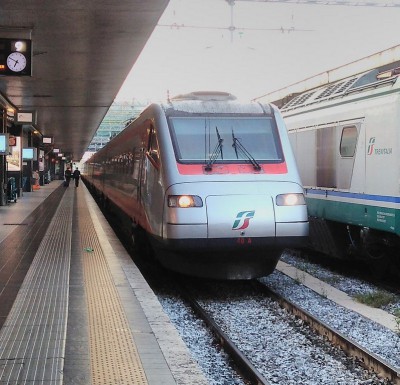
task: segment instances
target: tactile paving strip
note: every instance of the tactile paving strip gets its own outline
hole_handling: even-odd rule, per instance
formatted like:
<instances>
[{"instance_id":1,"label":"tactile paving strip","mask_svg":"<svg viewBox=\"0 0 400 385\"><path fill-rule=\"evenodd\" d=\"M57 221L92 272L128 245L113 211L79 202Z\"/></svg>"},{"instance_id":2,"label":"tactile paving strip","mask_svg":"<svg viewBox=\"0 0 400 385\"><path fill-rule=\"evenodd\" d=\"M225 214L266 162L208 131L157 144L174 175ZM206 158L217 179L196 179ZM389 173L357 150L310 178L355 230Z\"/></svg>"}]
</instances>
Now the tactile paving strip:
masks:
<instances>
[{"instance_id":1,"label":"tactile paving strip","mask_svg":"<svg viewBox=\"0 0 400 385\"><path fill-rule=\"evenodd\" d=\"M91 364L93 385L116 385L129 384L146 385L147 381L136 346L133 341L132 335L110 271L98 238L92 224L87 206L83 204L84 198L78 193L79 228L83 258L85 285L88 307Z\"/></svg>"}]
</instances>

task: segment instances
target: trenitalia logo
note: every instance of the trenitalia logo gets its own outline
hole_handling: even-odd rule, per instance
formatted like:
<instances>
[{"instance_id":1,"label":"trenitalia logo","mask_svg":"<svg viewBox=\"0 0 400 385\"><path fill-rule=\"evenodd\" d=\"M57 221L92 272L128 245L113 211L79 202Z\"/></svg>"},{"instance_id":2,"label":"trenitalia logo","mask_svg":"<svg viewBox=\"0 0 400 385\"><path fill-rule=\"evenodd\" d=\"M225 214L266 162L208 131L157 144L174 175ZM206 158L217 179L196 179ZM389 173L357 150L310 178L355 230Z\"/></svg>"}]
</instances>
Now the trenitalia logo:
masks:
<instances>
[{"instance_id":1,"label":"trenitalia logo","mask_svg":"<svg viewBox=\"0 0 400 385\"><path fill-rule=\"evenodd\" d=\"M392 153L392 148L375 148L375 137L370 137L368 146L367 151L367 155L391 155Z\"/></svg>"},{"instance_id":2,"label":"trenitalia logo","mask_svg":"<svg viewBox=\"0 0 400 385\"><path fill-rule=\"evenodd\" d=\"M235 221L232 227L232 230L239 230L246 229L249 225L250 219L254 218L255 211L242 211L244 212L239 212L236 217Z\"/></svg>"},{"instance_id":3,"label":"trenitalia logo","mask_svg":"<svg viewBox=\"0 0 400 385\"><path fill-rule=\"evenodd\" d=\"M375 137L372 137L369 139L369 143L367 153L368 155L372 155L374 147L375 141Z\"/></svg>"}]
</instances>

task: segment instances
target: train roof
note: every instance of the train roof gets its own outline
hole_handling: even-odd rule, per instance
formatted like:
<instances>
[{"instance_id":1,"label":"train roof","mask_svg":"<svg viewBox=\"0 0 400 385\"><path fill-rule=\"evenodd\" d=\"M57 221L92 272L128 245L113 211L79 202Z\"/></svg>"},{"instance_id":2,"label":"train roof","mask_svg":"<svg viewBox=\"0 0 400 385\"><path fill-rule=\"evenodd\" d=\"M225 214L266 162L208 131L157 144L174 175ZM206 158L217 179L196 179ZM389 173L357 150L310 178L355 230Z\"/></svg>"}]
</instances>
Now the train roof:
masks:
<instances>
[{"instance_id":1,"label":"train roof","mask_svg":"<svg viewBox=\"0 0 400 385\"><path fill-rule=\"evenodd\" d=\"M397 81L400 74L400 61L381 67L334 82L300 93L289 94L281 99L272 102L280 108L282 112L287 112L299 108L331 99L365 91L373 88L377 88L386 85L393 85Z\"/></svg>"},{"instance_id":2,"label":"train roof","mask_svg":"<svg viewBox=\"0 0 400 385\"><path fill-rule=\"evenodd\" d=\"M262 104L258 102L241 102L232 94L224 92L217 92L201 91L187 94L179 95L162 104L161 105L167 116L191 114L235 114L239 113L248 114L263 115L272 113L272 107L268 104Z\"/></svg>"},{"instance_id":3,"label":"train roof","mask_svg":"<svg viewBox=\"0 0 400 385\"><path fill-rule=\"evenodd\" d=\"M393 86L396 82L399 75L400 61L400 45L395 46L349 63L323 72L253 99L255 101L272 103L278 107L283 112L294 110L311 104L320 103L336 98L385 86Z\"/></svg>"}]
</instances>

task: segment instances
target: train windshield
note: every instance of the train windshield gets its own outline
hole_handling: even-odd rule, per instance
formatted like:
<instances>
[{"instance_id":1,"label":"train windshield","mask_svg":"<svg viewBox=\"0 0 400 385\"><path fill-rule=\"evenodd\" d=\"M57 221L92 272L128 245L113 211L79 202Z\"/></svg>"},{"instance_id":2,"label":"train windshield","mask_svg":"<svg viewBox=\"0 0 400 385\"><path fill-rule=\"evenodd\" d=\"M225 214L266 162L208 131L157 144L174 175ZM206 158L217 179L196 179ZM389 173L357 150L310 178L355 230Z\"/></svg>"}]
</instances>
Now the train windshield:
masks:
<instances>
[{"instance_id":1,"label":"train windshield","mask_svg":"<svg viewBox=\"0 0 400 385\"><path fill-rule=\"evenodd\" d=\"M273 118L264 117L171 117L170 124L177 160L183 163L208 163L212 158L212 163L248 163L250 157L261 163L279 163L283 161L283 154L276 126ZM238 151L238 143L246 150Z\"/></svg>"}]
</instances>

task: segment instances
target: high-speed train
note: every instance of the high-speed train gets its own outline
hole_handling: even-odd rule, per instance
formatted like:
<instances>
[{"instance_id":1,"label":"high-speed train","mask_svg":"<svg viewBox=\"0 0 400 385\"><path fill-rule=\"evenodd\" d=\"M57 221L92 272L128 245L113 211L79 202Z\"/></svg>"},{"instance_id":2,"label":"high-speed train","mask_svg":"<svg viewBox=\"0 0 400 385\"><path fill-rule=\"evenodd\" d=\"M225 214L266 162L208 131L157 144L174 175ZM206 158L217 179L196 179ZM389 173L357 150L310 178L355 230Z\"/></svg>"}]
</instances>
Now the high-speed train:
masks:
<instances>
[{"instance_id":1,"label":"high-speed train","mask_svg":"<svg viewBox=\"0 0 400 385\"><path fill-rule=\"evenodd\" d=\"M400 271L400 64L400 60L379 65L374 68L296 94L288 95L280 100L282 114L285 120L303 183L310 217L310 239L317 250L339 258L361 258L371 265L376 273L383 274L389 266ZM382 53L375 58L380 59L386 56ZM389 57L396 57L391 50ZM400 49L398 45L397 50L399 57Z\"/></svg>"},{"instance_id":2,"label":"high-speed train","mask_svg":"<svg viewBox=\"0 0 400 385\"><path fill-rule=\"evenodd\" d=\"M301 246L308 241L308 219L303 190L285 126L280 113L273 105L251 102L243 104L230 94L221 92L196 92L179 96L164 103L150 105L127 127L87 162L83 175L85 181L96 194L118 206L130 219L134 242L144 233L149 241L157 259L167 268L190 275L222 279L248 279L269 274L273 271L282 252L287 247Z\"/></svg>"}]
</instances>

